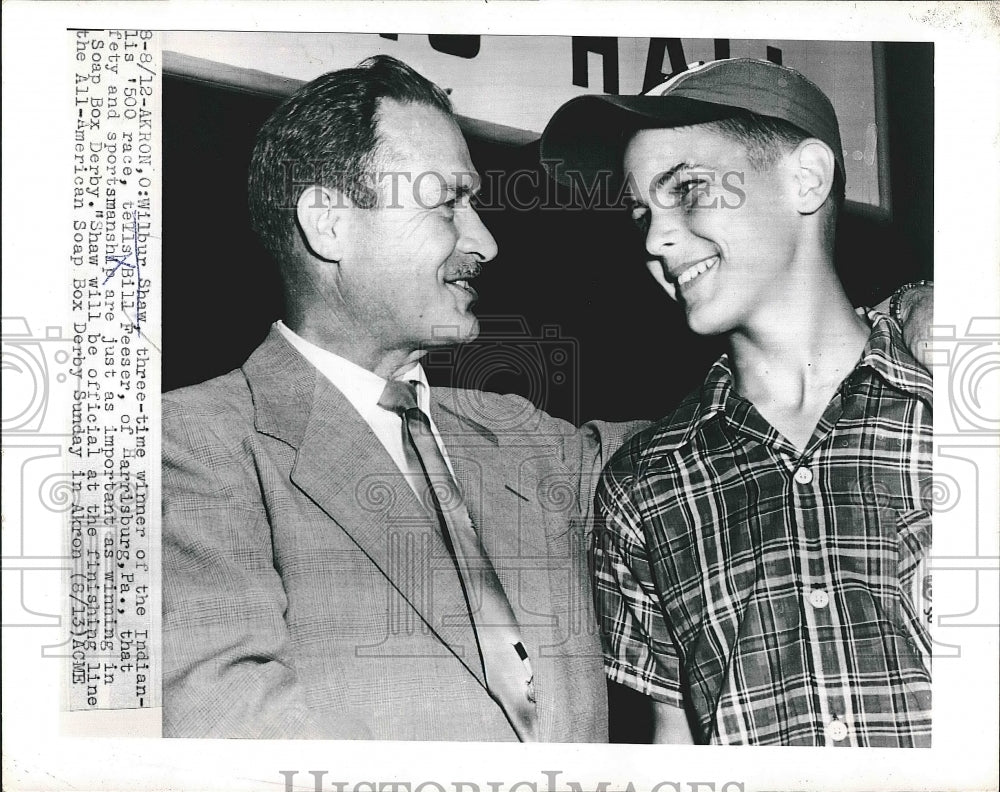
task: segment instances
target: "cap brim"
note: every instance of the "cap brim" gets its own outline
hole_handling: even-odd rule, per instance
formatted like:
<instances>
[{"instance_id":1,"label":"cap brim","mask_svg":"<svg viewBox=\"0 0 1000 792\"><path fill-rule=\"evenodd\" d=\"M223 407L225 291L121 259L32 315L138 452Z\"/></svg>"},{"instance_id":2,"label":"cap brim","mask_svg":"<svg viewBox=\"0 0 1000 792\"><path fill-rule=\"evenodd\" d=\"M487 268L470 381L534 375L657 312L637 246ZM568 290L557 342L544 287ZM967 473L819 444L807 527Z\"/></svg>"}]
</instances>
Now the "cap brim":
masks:
<instances>
[{"instance_id":1,"label":"cap brim","mask_svg":"<svg viewBox=\"0 0 1000 792\"><path fill-rule=\"evenodd\" d=\"M572 185L582 178L587 186L597 184L609 174L614 179L621 179L623 148L634 131L645 128L685 126L721 120L742 112L736 108L678 96L634 96L586 95L570 100L555 113L543 132L540 147L541 158L550 175L562 184Z\"/></svg>"}]
</instances>

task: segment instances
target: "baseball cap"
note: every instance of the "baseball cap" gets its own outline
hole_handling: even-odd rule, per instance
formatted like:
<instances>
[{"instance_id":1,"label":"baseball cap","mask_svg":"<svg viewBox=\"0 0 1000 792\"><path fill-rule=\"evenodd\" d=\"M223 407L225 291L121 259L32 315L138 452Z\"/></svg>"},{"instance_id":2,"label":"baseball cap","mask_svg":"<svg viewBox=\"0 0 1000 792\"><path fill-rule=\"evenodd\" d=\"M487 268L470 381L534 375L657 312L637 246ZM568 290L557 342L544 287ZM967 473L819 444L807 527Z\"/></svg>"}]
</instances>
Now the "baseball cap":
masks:
<instances>
[{"instance_id":1,"label":"baseball cap","mask_svg":"<svg viewBox=\"0 0 1000 792\"><path fill-rule=\"evenodd\" d=\"M601 172L620 173L624 148L632 134L639 129L686 126L717 121L747 112L783 120L825 143L831 148L842 176L846 176L842 146L836 113L828 97L813 83L795 70L765 60L741 58L716 60L693 66L640 96L588 95L572 98L558 109L546 127L541 140L541 157L554 178L568 184L567 173L577 171L591 184Z\"/></svg>"}]
</instances>

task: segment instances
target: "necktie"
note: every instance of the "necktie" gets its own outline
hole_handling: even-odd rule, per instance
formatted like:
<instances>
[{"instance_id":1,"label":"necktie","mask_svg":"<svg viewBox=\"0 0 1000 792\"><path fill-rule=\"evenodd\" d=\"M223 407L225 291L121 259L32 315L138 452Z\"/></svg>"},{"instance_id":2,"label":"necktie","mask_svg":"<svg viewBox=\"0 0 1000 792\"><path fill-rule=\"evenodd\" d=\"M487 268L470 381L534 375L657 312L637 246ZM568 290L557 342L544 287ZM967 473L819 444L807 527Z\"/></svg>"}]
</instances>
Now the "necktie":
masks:
<instances>
[{"instance_id":1,"label":"necktie","mask_svg":"<svg viewBox=\"0 0 1000 792\"><path fill-rule=\"evenodd\" d=\"M536 741L537 721L530 663L521 639L516 619L491 562L482 545L462 497L432 432L428 416L417 407L415 383L388 381L378 405L401 416L404 452L417 482L425 482L428 488L427 504L436 511L444 538L457 568L478 642L480 655L489 693L501 706L522 742ZM477 609L473 594L478 588L482 589L481 603Z\"/></svg>"}]
</instances>

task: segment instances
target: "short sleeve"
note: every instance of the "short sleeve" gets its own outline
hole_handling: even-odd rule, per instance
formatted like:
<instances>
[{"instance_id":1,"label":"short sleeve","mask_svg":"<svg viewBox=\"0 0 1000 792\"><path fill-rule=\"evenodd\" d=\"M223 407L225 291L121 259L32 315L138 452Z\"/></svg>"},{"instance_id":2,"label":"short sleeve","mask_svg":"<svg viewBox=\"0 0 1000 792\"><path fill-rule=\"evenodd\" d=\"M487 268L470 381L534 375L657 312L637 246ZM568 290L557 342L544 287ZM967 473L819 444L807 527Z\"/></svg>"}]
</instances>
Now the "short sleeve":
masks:
<instances>
[{"instance_id":1,"label":"short sleeve","mask_svg":"<svg viewBox=\"0 0 1000 792\"><path fill-rule=\"evenodd\" d=\"M631 473L622 476L616 472L613 463L604 473L595 499L596 523L592 545L592 557L597 615L602 634L606 673L609 679L645 694L658 701L683 707L680 679L680 660L666 623L651 568L639 511L630 496Z\"/></svg>"}]
</instances>

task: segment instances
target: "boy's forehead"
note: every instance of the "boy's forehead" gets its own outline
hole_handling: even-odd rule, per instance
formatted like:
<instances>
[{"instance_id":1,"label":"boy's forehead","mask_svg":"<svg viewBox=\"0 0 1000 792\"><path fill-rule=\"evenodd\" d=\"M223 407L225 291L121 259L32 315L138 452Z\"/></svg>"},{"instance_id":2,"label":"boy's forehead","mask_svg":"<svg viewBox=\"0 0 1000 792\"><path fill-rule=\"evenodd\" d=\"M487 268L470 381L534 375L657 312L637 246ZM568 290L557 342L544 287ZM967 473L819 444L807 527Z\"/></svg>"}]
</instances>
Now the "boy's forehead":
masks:
<instances>
[{"instance_id":1,"label":"boy's forehead","mask_svg":"<svg viewBox=\"0 0 1000 792\"><path fill-rule=\"evenodd\" d=\"M640 129L631 136L625 148L625 165L628 170L639 170L649 168L672 168L676 165L710 166L739 157L744 151L742 145L707 124L693 126Z\"/></svg>"}]
</instances>

